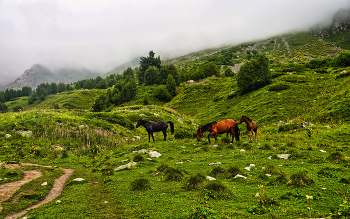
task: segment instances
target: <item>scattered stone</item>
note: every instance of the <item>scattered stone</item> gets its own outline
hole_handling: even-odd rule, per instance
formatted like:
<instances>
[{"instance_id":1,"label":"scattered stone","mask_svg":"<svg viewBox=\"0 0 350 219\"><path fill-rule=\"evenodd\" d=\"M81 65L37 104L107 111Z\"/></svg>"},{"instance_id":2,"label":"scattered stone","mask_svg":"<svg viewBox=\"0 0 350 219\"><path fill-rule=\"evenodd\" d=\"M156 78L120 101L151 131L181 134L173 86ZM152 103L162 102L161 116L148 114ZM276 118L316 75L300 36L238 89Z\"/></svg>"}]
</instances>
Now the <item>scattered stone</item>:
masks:
<instances>
[{"instance_id":1,"label":"scattered stone","mask_svg":"<svg viewBox=\"0 0 350 219\"><path fill-rule=\"evenodd\" d=\"M245 150L243 149L241 149L240 152L245 152Z\"/></svg>"},{"instance_id":2,"label":"scattered stone","mask_svg":"<svg viewBox=\"0 0 350 219\"><path fill-rule=\"evenodd\" d=\"M271 177L271 174L266 174L266 176Z\"/></svg>"},{"instance_id":3,"label":"scattered stone","mask_svg":"<svg viewBox=\"0 0 350 219\"><path fill-rule=\"evenodd\" d=\"M246 167L244 168L248 171L250 171L250 168L252 167Z\"/></svg>"},{"instance_id":4,"label":"scattered stone","mask_svg":"<svg viewBox=\"0 0 350 219\"><path fill-rule=\"evenodd\" d=\"M325 153L327 151L321 150L319 151Z\"/></svg>"},{"instance_id":5,"label":"scattered stone","mask_svg":"<svg viewBox=\"0 0 350 219\"><path fill-rule=\"evenodd\" d=\"M242 178L246 179L248 177L238 174L233 178Z\"/></svg>"},{"instance_id":6,"label":"scattered stone","mask_svg":"<svg viewBox=\"0 0 350 219\"><path fill-rule=\"evenodd\" d=\"M57 204L61 203L62 201L61 200L57 200L56 203Z\"/></svg>"},{"instance_id":7,"label":"scattered stone","mask_svg":"<svg viewBox=\"0 0 350 219\"><path fill-rule=\"evenodd\" d=\"M291 154L277 154L277 158L278 157L282 159L288 159L290 155Z\"/></svg>"},{"instance_id":8,"label":"scattered stone","mask_svg":"<svg viewBox=\"0 0 350 219\"><path fill-rule=\"evenodd\" d=\"M209 176L205 177L210 181L214 181L217 180L213 177Z\"/></svg>"},{"instance_id":9,"label":"scattered stone","mask_svg":"<svg viewBox=\"0 0 350 219\"><path fill-rule=\"evenodd\" d=\"M218 147L218 145L212 145L209 147L214 148Z\"/></svg>"},{"instance_id":10,"label":"scattered stone","mask_svg":"<svg viewBox=\"0 0 350 219\"><path fill-rule=\"evenodd\" d=\"M220 162L214 162L212 163L208 164L210 165L220 165L222 163Z\"/></svg>"},{"instance_id":11,"label":"scattered stone","mask_svg":"<svg viewBox=\"0 0 350 219\"><path fill-rule=\"evenodd\" d=\"M136 162L130 162L130 163L123 165L120 166L114 169L116 171L126 169L128 169L137 164Z\"/></svg>"},{"instance_id":12,"label":"scattered stone","mask_svg":"<svg viewBox=\"0 0 350 219\"><path fill-rule=\"evenodd\" d=\"M256 192L255 197L260 197L260 195L261 194L257 193Z\"/></svg>"},{"instance_id":13,"label":"scattered stone","mask_svg":"<svg viewBox=\"0 0 350 219\"><path fill-rule=\"evenodd\" d=\"M45 186L49 183L45 182L41 184L41 186Z\"/></svg>"},{"instance_id":14,"label":"scattered stone","mask_svg":"<svg viewBox=\"0 0 350 219\"><path fill-rule=\"evenodd\" d=\"M76 178L72 180L74 181L78 181L78 182L86 180L82 178Z\"/></svg>"},{"instance_id":15,"label":"scattered stone","mask_svg":"<svg viewBox=\"0 0 350 219\"><path fill-rule=\"evenodd\" d=\"M181 162L177 162L176 164L183 164L183 161L179 161Z\"/></svg>"},{"instance_id":16,"label":"scattered stone","mask_svg":"<svg viewBox=\"0 0 350 219\"><path fill-rule=\"evenodd\" d=\"M13 136L9 134L6 134L5 137L7 139Z\"/></svg>"},{"instance_id":17,"label":"scattered stone","mask_svg":"<svg viewBox=\"0 0 350 219\"><path fill-rule=\"evenodd\" d=\"M149 151L149 156L154 158L158 158L162 155L158 152L156 151L151 151L153 150Z\"/></svg>"},{"instance_id":18,"label":"scattered stone","mask_svg":"<svg viewBox=\"0 0 350 219\"><path fill-rule=\"evenodd\" d=\"M23 137L32 137L33 133L31 130L26 131L20 130L22 131L17 131L17 133L18 133Z\"/></svg>"},{"instance_id":19,"label":"scattered stone","mask_svg":"<svg viewBox=\"0 0 350 219\"><path fill-rule=\"evenodd\" d=\"M106 201L103 203L107 204L110 202Z\"/></svg>"}]
</instances>

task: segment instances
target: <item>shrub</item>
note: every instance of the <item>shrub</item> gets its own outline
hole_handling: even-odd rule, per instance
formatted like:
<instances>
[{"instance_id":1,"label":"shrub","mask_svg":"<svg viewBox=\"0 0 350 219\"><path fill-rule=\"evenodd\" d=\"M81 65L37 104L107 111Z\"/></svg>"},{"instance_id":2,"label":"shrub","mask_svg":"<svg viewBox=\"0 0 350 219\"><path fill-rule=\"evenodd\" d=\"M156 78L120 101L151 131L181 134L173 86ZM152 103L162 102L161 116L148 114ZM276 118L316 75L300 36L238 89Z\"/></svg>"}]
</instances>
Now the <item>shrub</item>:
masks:
<instances>
[{"instance_id":1,"label":"shrub","mask_svg":"<svg viewBox=\"0 0 350 219\"><path fill-rule=\"evenodd\" d=\"M199 173L194 176L192 176L186 181L185 188L188 190L194 190L198 189L203 182L204 182L205 178L206 177Z\"/></svg>"},{"instance_id":2,"label":"shrub","mask_svg":"<svg viewBox=\"0 0 350 219\"><path fill-rule=\"evenodd\" d=\"M165 164L161 164L157 169L157 171L162 172L166 170L168 167L169 169L169 166Z\"/></svg>"},{"instance_id":3,"label":"shrub","mask_svg":"<svg viewBox=\"0 0 350 219\"><path fill-rule=\"evenodd\" d=\"M138 154L137 154L133 157L133 161L135 162L144 161L144 157L142 155Z\"/></svg>"},{"instance_id":4,"label":"shrub","mask_svg":"<svg viewBox=\"0 0 350 219\"><path fill-rule=\"evenodd\" d=\"M241 174L242 172L239 167L235 166L231 166L233 167L229 167L228 171L227 169L228 175L228 177L234 177L238 174Z\"/></svg>"},{"instance_id":5,"label":"shrub","mask_svg":"<svg viewBox=\"0 0 350 219\"><path fill-rule=\"evenodd\" d=\"M131 184L131 190L134 191L143 191L151 189L151 186L149 180L145 178L141 178L134 180Z\"/></svg>"},{"instance_id":6,"label":"shrub","mask_svg":"<svg viewBox=\"0 0 350 219\"><path fill-rule=\"evenodd\" d=\"M237 85L240 90L241 93L247 93L258 89L265 86L266 85L270 84L271 77L271 73L269 67L269 62L268 58L264 55L258 55L260 56L256 59L258 60L252 59L250 61L246 61L240 68L237 75Z\"/></svg>"},{"instance_id":7,"label":"shrub","mask_svg":"<svg viewBox=\"0 0 350 219\"><path fill-rule=\"evenodd\" d=\"M220 166L215 166L217 167L214 167L210 173L212 175L218 177L225 177L223 176L227 175L226 170Z\"/></svg>"},{"instance_id":8,"label":"shrub","mask_svg":"<svg viewBox=\"0 0 350 219\"><path fill-rule=\"evenodd\" d=\"M194 134L193 130L185 128L178 128L177 130L176 128L174 135L175 139L182 139L193 138L194 136Z\"/></svg>"},{"instance_id":9,"label":"shrub","mask_svg":"<svg viewBox=\"0 0 350 219\"><path fill-rule=\"evenodd\" d=\"M266 143L264 145L259 148L259 149L264 150L271 150L274 148L272 146Z\"/></svg>"},{"instance_id":10,"label":"shrub","mask_svg":"<svg viewBox=\"0 0 350 219\"><path fill-rule=\"evenodd\" d=\"M278 129L279 132L286 131L288 131L298 129L298 127L299 125L295 123L289 123L291 124L280 125Z\"/></svg>"},{"instance_id":11,"label":"shrub","mask_svg":"<svg viewBox=\"0 0 350 219\"><path fill-rule=\"evenodd\" d=\"M296 173L292 175L291 175L290 179L287 183L294 186L299 187L306 186L304 185L309 185L314 183L314 181L307 176L306 173L302 172L298 172L300 173Z\"/></svg>"},{"instance_id":12,"label":"shrub","mask_svg":"<svg viewBox=\"0 0 350 219\"><path fill-rule=\"evenodd\" d=\"M333 152L335 153L330 154L328 158L327 159L331 161L334 161L338 163L344 162L346 159L344 155L342 153L338 152Z\"/></svg>"},{"instance_id":13,"label":"shrub","mask_svg":"<svg viewBox=\"0 0 350 219\"><path fill-rule=\"evenodd\" d=\"M165 169L164 174L165 172L165 177L166 181L181 181L183 176L183 175L182 171L171 167L169 167Z\"/></svg>"},{"instance_id":14,"label":"shrub","mask_svg":"<svg viewBox=\"0 0 350 219\"><path fill-rule=\"evenodd\" d=\"M222 183L216 182L211 182L207 184L204 188L207 190L209 190L217 192L221 192L228 191L228 188L224 185Z\"/></svg>"},{"instance_id":15,"label":"shrub","mask_svg":"<svg viewBox=\"0 0 350 219\"><path fill-rule=\"evenodd\" d=\"M160 86L156 88L155 92L155 96L158 100L163 101L170 101L172 99L172 95L170 94L165 86Z\"/></svg>"}]
</instances>

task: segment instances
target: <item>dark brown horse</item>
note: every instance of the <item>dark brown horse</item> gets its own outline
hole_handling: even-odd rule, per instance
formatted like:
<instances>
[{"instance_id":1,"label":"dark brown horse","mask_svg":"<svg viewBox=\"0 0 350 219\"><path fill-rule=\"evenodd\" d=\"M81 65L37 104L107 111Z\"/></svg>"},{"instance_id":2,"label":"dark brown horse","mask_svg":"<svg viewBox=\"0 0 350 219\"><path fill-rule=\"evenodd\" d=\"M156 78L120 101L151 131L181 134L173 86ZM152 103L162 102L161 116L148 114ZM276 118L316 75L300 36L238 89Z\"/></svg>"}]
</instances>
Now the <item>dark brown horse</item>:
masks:
<instances>
[{"instance_id":1,"label":"dark brown horse","mask_svg":"<svg viewBox=\"0 0 350 219\"><path fill-rule=\"evenodd\" d=\"M255 138L257 143L257 129L258 127L256 121L252 121L252 120L245 116L242 116L238 124L240 124L244 122L246 123L247 127L249 141L251 144L253 136L253 131L255 134Z\"/></svg>"},{"instance_id":2,"label":"dark brown horse","mask_svg":"<svg viewBox=\"0 0 350 219\"><path fill-rule=\"evenodd\" d=\"M208 136L208 140L210 144L210 136L214 136L215 140L217 140L217 134L230 133L232 136L232 141L230 142L233 142L233 138L235 137L236 141L239 141L239 129L235 121L231 119L227 119L227 120L219 122L214 121L216 122L209 123L197 129L197 140L199 141L205 131L206 131L210 132Z\"/></svg>"},{"instance_id":3,"label":"dark brown horse","mask_svg":"<svg viewBox=\"0 0 350 219\"><path fill-rule=\"evenodd\" d=\"M143 120L141 120L141 119L137 122L136 127L137 128L142 125L143 126L147 129L146 130L148 133L149 143L151 135L154 142L154 139L153 132L157 132L162 131L164 136L164 141L166 141L166 139L167 133L166 135L166 130L168 127L168 123L170 124L171 132L172 135L174 132L174 126L173 122L170 121L166 122L162 121L158 122L151 122Z\"/></svg>"}]
</instances>

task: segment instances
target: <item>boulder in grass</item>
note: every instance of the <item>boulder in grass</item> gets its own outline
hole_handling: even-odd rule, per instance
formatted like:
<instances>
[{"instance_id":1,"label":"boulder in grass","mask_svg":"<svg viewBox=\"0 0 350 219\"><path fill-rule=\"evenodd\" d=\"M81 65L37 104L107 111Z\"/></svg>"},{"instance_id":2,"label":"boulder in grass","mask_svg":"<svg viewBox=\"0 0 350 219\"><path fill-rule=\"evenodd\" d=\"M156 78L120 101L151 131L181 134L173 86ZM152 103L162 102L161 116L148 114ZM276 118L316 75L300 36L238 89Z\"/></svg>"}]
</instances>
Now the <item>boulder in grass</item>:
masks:
<instances>
[{"instance_id":1,"label":"boulder in grass","mask_svg":"<svg viewBox=\"0 0 350 219\"><path fill-rule=\"evenodd\" d=\"M153 158L158 158L162 155L158 152L156 151L151 151L153 150L149 151L149 156Z\"/></svg>"},{"instance_id":2,"label":"boulder in grass","mask_svg":"<svg viewBox=\"0 0 350 219\"><path fill-rule=\"evenodd\" d=\"M135 163L137 162L130 162L130 163L123 165L120 166L114 169L116 171L123 170L124 169L128 169L137 164Z\"/></svg>"}]
</instances>

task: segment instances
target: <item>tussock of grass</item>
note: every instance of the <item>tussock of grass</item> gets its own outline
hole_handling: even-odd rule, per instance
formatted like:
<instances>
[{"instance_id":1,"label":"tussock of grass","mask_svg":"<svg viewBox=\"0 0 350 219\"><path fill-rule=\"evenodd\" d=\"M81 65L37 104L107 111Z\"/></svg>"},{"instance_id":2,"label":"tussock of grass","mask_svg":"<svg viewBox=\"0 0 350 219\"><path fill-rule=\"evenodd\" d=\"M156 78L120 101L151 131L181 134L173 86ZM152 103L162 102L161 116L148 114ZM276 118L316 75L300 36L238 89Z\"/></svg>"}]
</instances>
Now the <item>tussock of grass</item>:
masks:
<instances>
[{"instance_id":1,"label":"tussock of grass","mask_svg":"<svg viewBox=\"0 0 350 219\"><path fill-rule=\"evenodd\" d=\"M186 190L198 190L203 183L205 179L205 176L199 173L194 176L191 176L191 177L187 179L185 186L184 186Z\"/></svg>"},{"instance_id":2,"label":"tussock of grass","mask_svg":"<svg viewBox=\"0 0 350 219\"><path fill-rule=\"evenodd\" d=\"M300 187L313 184L314 182L314 180L310 179L307 175L307 174L303 172L298 172L300 173L296 173L290 176L290 180L286 183L297 187Z\"/></svg>"},{"instance_id":3,"label":"tussock of grass","mask_svg":"<svg viewBox=\"0 0 350 219\"><path fill-rule=\"evenodd\" d=\"M151 189L151 186L149 180L145 178L141 178L137 179L132 182L131 183L131 189L129 190L134 191L143 191Z\"/></svg>"}]
</instances>

